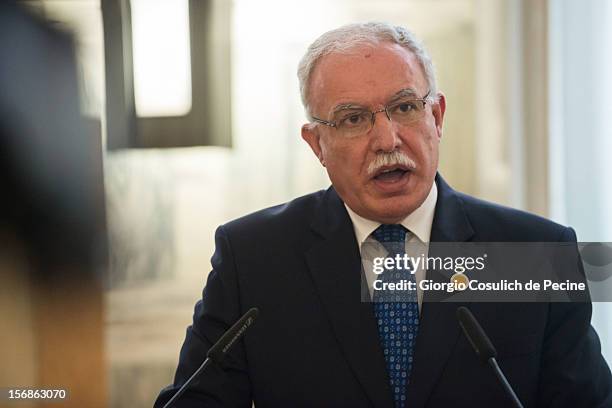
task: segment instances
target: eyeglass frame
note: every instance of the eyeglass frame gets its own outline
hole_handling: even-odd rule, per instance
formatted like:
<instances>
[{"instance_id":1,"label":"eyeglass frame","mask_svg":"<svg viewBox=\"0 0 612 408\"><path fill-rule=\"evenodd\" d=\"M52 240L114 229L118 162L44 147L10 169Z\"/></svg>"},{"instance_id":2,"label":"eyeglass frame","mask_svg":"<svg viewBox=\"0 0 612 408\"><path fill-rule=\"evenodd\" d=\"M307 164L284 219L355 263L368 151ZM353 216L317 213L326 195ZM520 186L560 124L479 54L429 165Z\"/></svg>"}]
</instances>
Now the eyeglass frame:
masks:
<instances>
[{"instance_id":1,"label":"eyeglass frame","mask_svg":"<svg viewBox=\"0 0 612 408\"><path fill-rule=\"evenodd\" d=\"M373 128L375 122L375 118L376 114L381 112L385 112L387 117L390 122L391 120L391 116L388 110L389 106L398 103L396 102L391 102L386 105L381 109L375 110L373 111L365 108L362 110L369 112L371 117L371 124L370 128L368 132ZM331 127L338 129L337 123L330 121L325 120L312 116L312 121ZM421 98L410 99L414 102L419 102L423 103L423 108L424 110L430 96L431 90L428 90L426 94Z\"/></svg>"}]
</instances>

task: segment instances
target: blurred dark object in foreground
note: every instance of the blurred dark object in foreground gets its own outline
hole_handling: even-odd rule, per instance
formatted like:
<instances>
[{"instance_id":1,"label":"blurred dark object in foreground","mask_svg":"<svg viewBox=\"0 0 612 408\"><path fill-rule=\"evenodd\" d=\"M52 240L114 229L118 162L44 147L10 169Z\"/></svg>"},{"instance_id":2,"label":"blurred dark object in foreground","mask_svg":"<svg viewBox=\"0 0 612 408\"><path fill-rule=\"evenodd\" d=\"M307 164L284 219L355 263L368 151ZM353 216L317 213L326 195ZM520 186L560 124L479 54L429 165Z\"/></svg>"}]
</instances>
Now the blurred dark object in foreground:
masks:
<instances>
[{"instance_id":1,"label":"blurred dark object in foreground","mask_svg":"<svg viewBox=\"0 0 612 408\"><path fill-rule=\"evenodd\" d=\"M72 39L66 34L47 27L44 23L22 11L14 2L0 3L0 175L2 195L0 202L0 224L2 229L12 231L25 245L40 267L35 268L40 278L55 279L52 275L65 272L46 268L46 265L67 264L85 266L89 272L102 268L105 261L106 245L104 235L104 209L99 125L84 120L80 113L76 68Z\"/></svg>"},{"instance_id":2,"label":"blurred dark object in foreground","mask_svg":"<svg viewBox=\"0 0 612 408\"><path fill-rule=\"evenodd\" d=\"M81 118L73 42L69 35L50 28L44 21L30 15L12 1L1 1L0 6L0 192L0 325L0 355L3 365L0 375L0 387L25 388L66 389L69 398L59 403L63 407L102 407L107 405L106 364L104 353L103 273L106 265L106 245L100 121Z\"/></svg>"}]
</instances>

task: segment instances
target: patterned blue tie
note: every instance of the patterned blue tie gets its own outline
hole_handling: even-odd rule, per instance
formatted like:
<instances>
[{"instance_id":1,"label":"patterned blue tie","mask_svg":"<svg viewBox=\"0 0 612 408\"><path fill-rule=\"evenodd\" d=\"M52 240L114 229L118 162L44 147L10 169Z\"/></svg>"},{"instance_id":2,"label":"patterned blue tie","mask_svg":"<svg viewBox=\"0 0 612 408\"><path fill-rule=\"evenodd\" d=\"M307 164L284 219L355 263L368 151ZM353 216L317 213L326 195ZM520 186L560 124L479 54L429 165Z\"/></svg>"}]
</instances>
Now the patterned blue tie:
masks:
<instances>
[{"instance_id":1,"label":"patterned blue tie","mask_svg":"<svg viewBox=\"0 0 612 408\"><path fill-rule=\"evenodd\" d=\"M413 352L419 324L419 314L416 291L374 291L373 299L374 313L378 323L379 335L385 358L396 408L402 408L406 406L406 391L413 362ZM388 252L387 257L405 256L405 242L407 230L402 225L387 225L383 224L373 232L374 238L381 243ZM410 269L394 269L386 269L380 276L383 282L398 282L403 279L415 281L415 275L410 273Z\"/></svg>"}]
</instances>

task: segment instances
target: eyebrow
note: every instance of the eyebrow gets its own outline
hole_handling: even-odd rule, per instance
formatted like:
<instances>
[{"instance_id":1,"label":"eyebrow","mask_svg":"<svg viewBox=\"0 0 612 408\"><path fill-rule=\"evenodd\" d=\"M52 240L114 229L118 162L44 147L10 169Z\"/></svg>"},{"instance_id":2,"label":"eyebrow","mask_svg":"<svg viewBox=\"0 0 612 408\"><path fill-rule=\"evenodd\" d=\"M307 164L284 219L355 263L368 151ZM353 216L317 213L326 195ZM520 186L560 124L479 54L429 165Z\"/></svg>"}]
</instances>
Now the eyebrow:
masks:
<instances>
[{"instance_id":1,"label":"eyebrow","mask_svg":"<svg viewBox=\"0 0 612 408\"><path fill-rule=\"evenodd\" d=\"M335 114L341 111L346 110L353 110L351 109L357 110L368 109L364 106L353 103L345 103L347 104L342 104L338 105L333 109L332 114Z\"/></svg>"},{"instance_id":2,"label":"eyebrow","mask_svg":"<svg viewBox=\"0 0 612 408\"><path fill-rule=\"evenodd\" d=\"M409 97L417 99L419 98L417 94L416 90L415 90L411 88L406 88L399 91L391 98L387 104L389 104L395 102L400 99L407 97Z\"/></svg>"},{"instance_id":3,"label":"eyebrow","mask_svg":"<svg viewBox=\"0 0 612 408\"><path fill-rule=\"evenodd\" d=\"M415 90L411 88L404 88L393 95L386 105L388 105L406 97L411 97L417 99L419 98ZM340 104L334 107L332 114L335 114L339 112L344 110L357 109L368 109L367 107L360 105L356 103L349 102L349 103Z\"/></svg>"}]
</instances>

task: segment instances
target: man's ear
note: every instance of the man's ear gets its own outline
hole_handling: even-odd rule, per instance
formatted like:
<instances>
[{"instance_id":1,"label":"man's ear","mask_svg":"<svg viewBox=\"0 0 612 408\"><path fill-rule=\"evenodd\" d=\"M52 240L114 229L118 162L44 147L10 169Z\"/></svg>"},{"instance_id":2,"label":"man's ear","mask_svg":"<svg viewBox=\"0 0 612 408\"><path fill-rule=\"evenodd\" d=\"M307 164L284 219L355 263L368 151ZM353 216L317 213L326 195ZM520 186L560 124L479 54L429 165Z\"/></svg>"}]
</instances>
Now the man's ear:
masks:
<instances>
[{"instance_id":1,"label":"man's ear","mask_svg":"<svg viewBox=\"0 0 612 408\"><path fill-rule=\"evenodd\" d=\"M432 112L435 120L437 132L440 139L442 137L443 125L444 116L446 107L445 97L443 93L439 92L437 95L437 101L432 106Z\"/></svg>"},{"instance_id":2,"label":"man's ear","mask_svg":"<svg viewBox=\"0 0 612 408\"><path fill-rule=\"evenodd\" d=\"M304 124L301 129L301 136L308 144L323 166L325 167L325 163L324 161L323 154L320 142L320 136L317 128L312 124Z\"/></svg>"}]
</instances>

